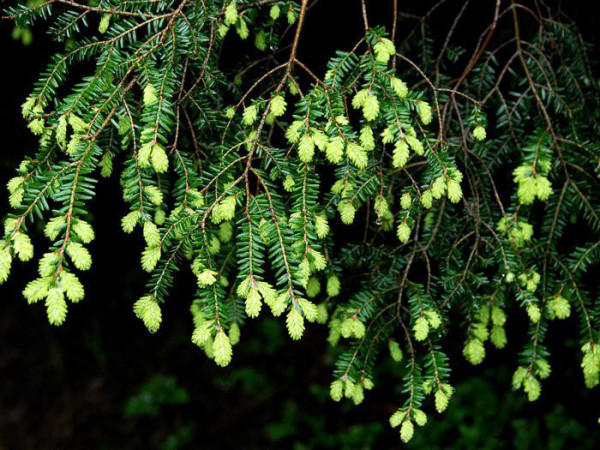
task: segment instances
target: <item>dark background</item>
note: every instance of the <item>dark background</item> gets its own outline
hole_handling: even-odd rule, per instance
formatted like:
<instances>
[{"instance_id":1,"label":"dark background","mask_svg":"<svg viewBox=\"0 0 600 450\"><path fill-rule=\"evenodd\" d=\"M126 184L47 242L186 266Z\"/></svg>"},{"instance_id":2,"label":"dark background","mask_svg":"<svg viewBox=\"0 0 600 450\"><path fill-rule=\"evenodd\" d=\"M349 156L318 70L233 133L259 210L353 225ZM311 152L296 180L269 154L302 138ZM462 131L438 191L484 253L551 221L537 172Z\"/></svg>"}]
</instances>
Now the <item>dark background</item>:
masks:
<instances>
[{"instance_id":1,"label":"dark background","mask_svg":"<svg viewBox=\"0 0 600 450\"><path fill-rule=\"evenodd\" d=\"M220 370L189 341L193 326L188 310L195 287L191 276L181 273L164 310L161 331L151 336L132 312L132 304L143 292L143 278L138 256L144 245L140 236L127 237L120 231L120 218L126 213L116 175L101 184L91 206L97 237L90 247L95 260L92 270L82 275L87 294L85 300L69 309L67 321L62 327L49 326L43 306L28 306L20 292L36 271L36 262L14 263L10 280L0 287L0 448L180 448L290 448L294 445L307 448L400 448L397 432L387 426L387 418L402 402L397 367L384 362L375 389L359 408L328 401L328 386L331 380L332 358L327 356L326 329L312 325L300 342L290 342L281 320L251 321L242 331L242 343L236 348L231 366ZM600 438L598 427L598 393L584 389L574 320L553 324L548 337L554 374L543 384L542 399L532 404L510 390L510 377L517 363L517 353L526 339L524 322L511 315L507 330L509 345L503 352L488 349L488 357L480 368L468 365L461 354L461 330L452 330L447 342L457 393L445 415L430 414L430 425L416 433L413 448L597 448ZM55 48L43 31L43 24L34 30L34 41L28 48L11 38L12 24L2 19L0 29L2 89L0 95L0 216L9 211L5 184L24 155L35 150L36 142L20 116L20 106ZM299 57L319 74L336 48L349 48L363 33L357 0L321 0L308 16ZM583 0L562 5L597 51L599 15ZM470 26L459 29L458 40L470 50L481 30L471 24L487 24L494 2L481 0L471 13ZM391 24L391 2L375 1L369 11L372 24ZM36 256L48 245L38 233ZM415 4L414 12L422 12L428 2L399 2ZM444 13L437 17L441 33L447 25Z\"/></svg>"}]
</instances>

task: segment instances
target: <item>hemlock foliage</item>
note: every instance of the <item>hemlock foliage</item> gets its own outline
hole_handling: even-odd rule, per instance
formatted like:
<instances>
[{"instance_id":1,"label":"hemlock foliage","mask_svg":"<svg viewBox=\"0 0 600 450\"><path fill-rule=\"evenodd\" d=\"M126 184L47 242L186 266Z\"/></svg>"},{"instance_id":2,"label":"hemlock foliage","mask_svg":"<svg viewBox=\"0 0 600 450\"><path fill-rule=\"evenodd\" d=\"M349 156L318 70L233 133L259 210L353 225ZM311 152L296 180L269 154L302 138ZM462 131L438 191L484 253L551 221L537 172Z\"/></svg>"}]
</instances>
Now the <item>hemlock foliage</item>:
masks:
<instances>
[{"instance_id":1,"label":"hemlock foliage","mask_svg":"<svg viewBox=\"0 0 600 450\"><path fill-rule=\"evenodd\" d=\"M130 212L120 220L125 233L142 233L147 246L141 254L141 268L148 273L148 283L132 309L152 333L159 330L176 271L191 270L197 278L197 290L190 303L194 328L190 339L221 367L231 362L245 322L271 313L285 321L291 339L301 339L310 321L326 325L337 357L330 393L335 402L346 397L358 405L377 382L373 372L379 358L392 358L399 366L405 393L390 421L405 442L426 422L429 410L445 411L454 392L444 345L451 319L464 331L464 358L474 365L483 362L488 346L504 347L508 338L504 326L511 316L526 315L528 339L514 372L513 387L535 401L551 371L551 356L543 343L553 320L576 315L580 324L581 364L586 385L591 388L600 382L597 288L585 274L600 260L598 93L585 45L573 24L540 2L490 1L490 22L472 52L452 44L452 28L440 47L425 19L411 31L411 16L399 14L389 29L369 22L367 2L362 9L365 35L353 48L340 50L330 59L324 74L316 74L297 57L310 7L308 0L101 1L85 3L53 0L32 6L14 6L5 12L20 30L44 19L60 48L39 78L22 111L32 133L39 136L39 150L25 158L8 184L11 208L0 244L0 283L7 280L13 260L39 259L39 274L23 291L28 303L44 303L51 325L63 324L70 306L86 297L77 273L92 268L92 256L86 246L95 238L88 203L100 178L118 177ZM237 68L224 70L220 58L241 40L253 40L256 49L239 56ZM34 252L28 229L33 221L44 222L48 247ZM535 15L536 31L525 36L521 23ZM466 6L452 21L463 21ZM74 68L88 73L77 80ZM434 406L422 406L428 396Z\"/></svg>"}]
</instances>

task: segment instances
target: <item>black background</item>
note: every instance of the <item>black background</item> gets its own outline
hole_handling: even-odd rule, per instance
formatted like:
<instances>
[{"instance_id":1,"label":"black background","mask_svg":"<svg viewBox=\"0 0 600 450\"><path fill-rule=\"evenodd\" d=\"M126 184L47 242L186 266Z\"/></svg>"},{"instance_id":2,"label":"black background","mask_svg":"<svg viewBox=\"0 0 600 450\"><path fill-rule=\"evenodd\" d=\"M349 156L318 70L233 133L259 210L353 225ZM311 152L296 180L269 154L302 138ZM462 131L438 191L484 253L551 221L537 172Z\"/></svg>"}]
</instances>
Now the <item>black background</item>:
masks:
<instances>
[{"instance_id":1,"label":"black background","mask_svg":"<svg viewBox=\"0 0 600 450\"><path fill-rule=\"evenodd\" d=\"M10 280L0 287L0 448L120 448L157 447L169 432L185 422L196 424L196 448L269 448L262 426L280 416L283 404L292 398L299 406L298 414L322 414L329 417L331 428L343 433L355 421L385 422L402 400L396 393L398 381L387 375L360 408L349 408L328 402L316 408L307 394L310 384L328 385L331 380L331 360L326 354L325 330L312 325L300 343L287 341L273 354L254 349L244 342L237 347L231 367L220 370L188 341L193 328L188 310L194 289L194 280L184 272L176 278L176 286L166 305L161 331L151 336L132 312L132 303L144 292L139 257L144 244L139 236L125 236L120 229L120 218L126 213L116 175L99 185L98 193L90 206L97 237L90 247L94 258L92 270L82 276L87 292L85 300L69 309L67 321L62 327L49 326L43 305L28 306L19 291L35 276L36 262L14 263ZM3 79L0 94L0 216L9 210L5 185L24 154L34 152L36 144L20 114L20 106L55 47L43 33L44 24L35 29L33 45L25 47L10 38L12 24L0 20L0 72ZM549 339L554 374L544 382L541 400L523 407L522 417L535 417L557 404L563 404L570 414L592 428L598 416L598 393L583 389L579 352L575 340L563 340L563 336L576 336L576 322L553 323ZM325 63L337 48L350 48L363 34L358 0L339 1L322 0L309 12L298 57L317 73L322 73ZM191 395L189 404L168 410L166 416L154 421L123 421L123 403L155 373L174 374ZM453 330L448 341L455 384L473 375L500 371L504 366L516 367L517 352L526 338L524 323L511 317L508 328L509 346L502 352L490 350L483 368L469 366L460 355L462 340L459 330ZM215 384L215 379L249 365L272 376L260 401L238 385L226 389ZM458 29L458 41L471 50L481 30L472 24L488 24L495 1L478 0L467 23L472 25ZM587 40L598 44L597 21L599 17L584 0L564 3L563 7L576 20ZM391 25L391 1L372 1L369 11L372 24ZM378 448L399 447L396 431L386 429L378 442ZM444 19L456 9L456 0L438 17L440 35L448 28ZM263 333L254 321L242 330L242 337ZM410 2L416 12L422 12L430 2ZM501 391L509 390L509 380L505 379L493 386ZM37 237L36 258L47 243Z\"/></svg>"}]
</instances>

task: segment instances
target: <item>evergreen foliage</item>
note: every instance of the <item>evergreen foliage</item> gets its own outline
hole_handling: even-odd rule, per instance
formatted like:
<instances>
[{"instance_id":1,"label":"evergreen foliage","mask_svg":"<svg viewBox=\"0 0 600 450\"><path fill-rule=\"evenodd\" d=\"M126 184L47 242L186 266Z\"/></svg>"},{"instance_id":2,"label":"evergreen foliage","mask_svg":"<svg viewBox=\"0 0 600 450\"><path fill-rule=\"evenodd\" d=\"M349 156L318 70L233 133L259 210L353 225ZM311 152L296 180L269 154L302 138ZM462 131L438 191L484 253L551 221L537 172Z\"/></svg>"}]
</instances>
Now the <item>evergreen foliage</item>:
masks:
<instances>
[{"instance_id":1,"label":"evergreen foliage","mask_svg":"<svg viewBox=\"0 0 600 450\"><path fill-rule=\"evenodd\" d=\"M141 268L148 273L148 283L132 308L151 333L159 330L176 272L191 269L198 282L190 307L193 321L190 339L221 367L232 362L244 323L271 313L285 322L291 339L301 339L313 321L327 326L337 358L330 392L335 402L346 398L359 405L376 383L376 362L389 356L398 364L404 394L389 421L406 443L427 420L427 411L444 412L454 394L444 344L451 321L464 331L463 355L471 364L482 364L490 344L502 349L509 339L503 326L518 314L528 318L527 340L514 373L513 387L536 401L551 370L551 356L544 343L552 321L577 315L584 381L589 388L600 383L598 286L586 274L600 262L599 133L598 89L584 43L573 24L537 0L522 9L515 1L498 1L471 57L452 43L452 30L440 49L426 23L399 39L396 19L391 30L368 24L368 3L363 3L364 39L332 56L322 77L296 58L309 5L307 0L102 1L85 3L52 0L32 6L14 6L5 12L23 30L44 19L59 48L21 109L32 133L39 136L39 149L25 158L8 184L11 208L0 244L0 283L7 280L13 260L38 259L39 273L22 292L29 303L44 302L50 324L62 325L71 306L86 297L77 273L92 269L92 257L87 246L95 237L89 206L101 178L118 177L129 212L120 219L124 233L141 233L147 246L141 251ZM238 56L240 67L224 71L219 57L239 40L253 40L256 50ZM47 247L33 250L31 223L44 222ZM535 14L538 32L524 36L520 24ZM73 77L75 67L88 73L79 79ZM464 8L453 22L464 20Z\"/></svg>"}]
</instances>

